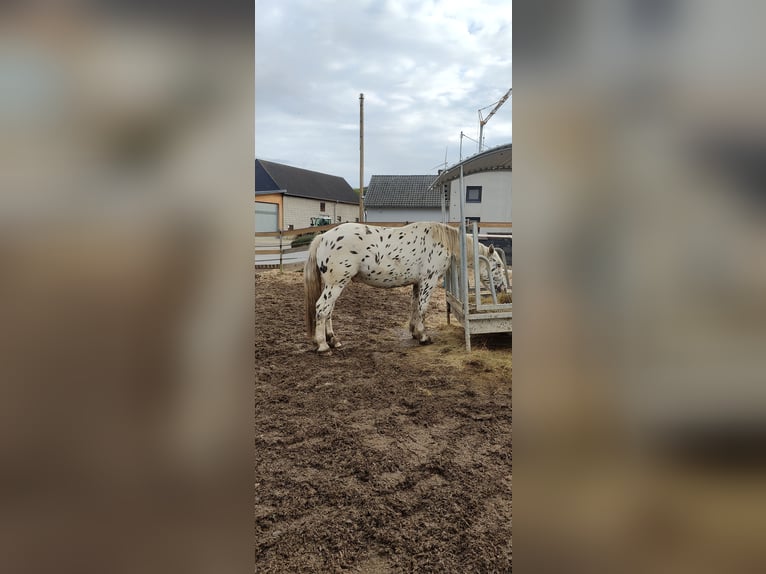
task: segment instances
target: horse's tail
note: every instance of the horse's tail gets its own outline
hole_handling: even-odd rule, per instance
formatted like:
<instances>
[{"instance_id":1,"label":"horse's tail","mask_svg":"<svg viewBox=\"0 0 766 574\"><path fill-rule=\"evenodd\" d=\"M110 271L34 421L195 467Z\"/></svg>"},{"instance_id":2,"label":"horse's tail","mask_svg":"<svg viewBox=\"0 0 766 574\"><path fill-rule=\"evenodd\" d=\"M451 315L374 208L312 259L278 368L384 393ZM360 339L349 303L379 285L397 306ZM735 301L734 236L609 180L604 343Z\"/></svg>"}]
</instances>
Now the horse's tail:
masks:
<instances>
[{"instance_id":1,"label":"horse's tail","mask_svg":"<svg viewBox=\"0 0 766 574\"><path fill-rule=\"evenodd\" d=\"M318 267L316 257L317 249L322 237L321 235L317 235L312 241L309 248L309 255L304 268L305 313L307 333L310 337L314 335L314 331L316 326L316 303L321 293L322 289L321 278L318 272Z\"/></svg>"}]
</instances>

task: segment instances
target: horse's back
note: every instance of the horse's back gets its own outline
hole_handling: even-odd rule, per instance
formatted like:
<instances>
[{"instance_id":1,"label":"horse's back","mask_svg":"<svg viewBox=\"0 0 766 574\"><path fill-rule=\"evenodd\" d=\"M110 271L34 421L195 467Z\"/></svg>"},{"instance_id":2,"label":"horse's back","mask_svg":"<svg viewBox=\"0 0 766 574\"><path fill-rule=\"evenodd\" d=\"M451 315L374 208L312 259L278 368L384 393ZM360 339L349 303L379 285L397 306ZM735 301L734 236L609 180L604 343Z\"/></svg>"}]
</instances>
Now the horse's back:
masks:
<instances>
[{"instance_id":1,"label":"horse's back","mask_svg":"<svg viewBox=\"0 0 766 574\"><path fill-rule=\"evenodd\" d=\"M432 233L433 222L419 222L399 227L377 228L377 243L370 248L369 254L376 257L368 257L361 262L360 274L357 279L371 285L382 287L391 287L407 285L421 282L443 272L448 257L442 247L437 246Z\"/></svg>"}]
</instances>

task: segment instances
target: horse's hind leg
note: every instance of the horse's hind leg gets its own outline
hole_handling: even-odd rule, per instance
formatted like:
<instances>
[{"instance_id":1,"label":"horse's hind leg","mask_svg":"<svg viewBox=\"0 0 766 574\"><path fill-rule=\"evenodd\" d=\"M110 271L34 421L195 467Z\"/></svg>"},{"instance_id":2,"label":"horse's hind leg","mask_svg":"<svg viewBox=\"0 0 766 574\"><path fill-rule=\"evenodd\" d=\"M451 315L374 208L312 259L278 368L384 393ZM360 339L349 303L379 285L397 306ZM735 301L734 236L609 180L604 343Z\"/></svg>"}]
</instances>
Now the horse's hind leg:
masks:
<instances>
[{"instance_id":1,"label":"horse's hind leg","mask_svg":"<svg viewBox=\"0 0 766 574\"><path fill-rule=\"evenodd\" d=\"M419 283L415 283L412 288L411 313L409 325L409 329L411 333L413 338L419 338L415 333L415 329L418 322L419 312L419 305L420 287Z\"/></svg>"},{"instance_id":2,"label":"horse's hind leg","mask_svg":"<svg viewBox=\"0 0 766 574\"><path fill-rule=\"evenodd\" d=\"M332 331L331 315L336 301L345 286L345 283L329 286L325 286L316 304L316 318L315 341L318 346L317 351L320 353L327 353L330 349L327 339L329 333L331 344L334 339ZM338 340L335 340L336 345Z\"/></svg>"},{"instance_id":3,"label":"horse's hind leg","mask_svg":"<svg viewBox=\"0 0 766 574\"><path fill-rule=\"evenodd\" d=\"M334 310L334 305L333 308L330 312L330 315L326 321L325 330L326 335L326 339L328 343L331 348L336 348L341 347L341 344L335 335L333 330L332 319L332 313Z\"/></svg>"}]
</instances>

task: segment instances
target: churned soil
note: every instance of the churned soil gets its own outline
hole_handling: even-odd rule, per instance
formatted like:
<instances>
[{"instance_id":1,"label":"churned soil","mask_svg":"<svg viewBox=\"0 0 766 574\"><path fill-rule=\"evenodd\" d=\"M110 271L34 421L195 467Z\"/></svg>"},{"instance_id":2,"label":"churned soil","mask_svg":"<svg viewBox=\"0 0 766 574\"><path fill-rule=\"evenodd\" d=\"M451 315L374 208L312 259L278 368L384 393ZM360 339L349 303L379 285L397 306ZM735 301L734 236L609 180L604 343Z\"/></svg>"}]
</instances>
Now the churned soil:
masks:
<instances>
[{"instance_id":1,"label":"churned soil","mask_svg":"<svg viewBox=\"0 0 766 574\"><path fill-rule=\"evenodd\" d=\"M408 333L410 288L379 289L352 282L336 303L333 329L343 345L329 356L318 356L305 332L302 273L268 271L256 273L255 504L255 570L259 573L334 572L382 573L391 572L487 573L511 571L512 473L511 334L473 338L474 352L466 354L461 327L447 324L444 292L439 288L433 298L427 324L435 344L420 347Z\"/></svg>"}]
</instances>

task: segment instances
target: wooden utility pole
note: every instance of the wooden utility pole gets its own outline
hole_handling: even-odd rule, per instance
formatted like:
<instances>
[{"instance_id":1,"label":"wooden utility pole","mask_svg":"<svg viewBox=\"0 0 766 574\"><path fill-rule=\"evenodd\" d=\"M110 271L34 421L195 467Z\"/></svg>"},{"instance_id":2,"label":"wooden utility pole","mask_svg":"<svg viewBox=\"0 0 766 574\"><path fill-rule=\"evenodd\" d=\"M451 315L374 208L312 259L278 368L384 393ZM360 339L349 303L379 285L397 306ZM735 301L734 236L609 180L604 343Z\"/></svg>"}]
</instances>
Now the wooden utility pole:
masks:
<instances>
[{"instance_id":1,"label":"wooden utility pole","mask_svg":"<svg viewBox=\"0 0 766 574\"><path fill-rule=\"evenodd\" d=\"M359 222L365 222L364 211L364 134L364 96L361 92L359 97L360 107L360 177L359 206Z\"/></svg>"}]
</instances>

